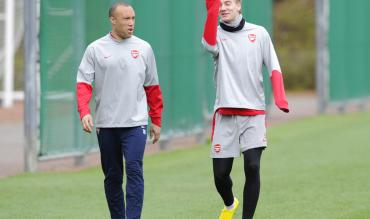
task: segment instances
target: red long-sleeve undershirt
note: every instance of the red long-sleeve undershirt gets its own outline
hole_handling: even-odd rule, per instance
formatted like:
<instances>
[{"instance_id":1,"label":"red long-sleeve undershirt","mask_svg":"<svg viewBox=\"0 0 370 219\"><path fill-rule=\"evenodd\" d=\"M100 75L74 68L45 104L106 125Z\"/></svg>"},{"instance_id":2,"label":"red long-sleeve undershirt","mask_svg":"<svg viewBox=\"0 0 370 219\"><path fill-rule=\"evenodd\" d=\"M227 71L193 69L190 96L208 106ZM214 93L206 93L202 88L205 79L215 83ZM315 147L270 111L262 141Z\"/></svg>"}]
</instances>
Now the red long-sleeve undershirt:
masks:
<instances>
[{"instance_id":1,"label":"red long-sleeve undershirt","mask_svg":"<svg viewBox=\"0 0 370 219\"><path fill-rule=\"evenodd\" d=\"M149 107L149 115L151 119L152 123L158 126L161 126L161 120L163 108L163 100L161 90L159 85L154 85L152 86L145 86L144 88L146 95L147 99L147 103ZM81 119L86 115L91 113L89 105L92 95L93 88L90 84L79 82L76 89L77 91L77 105L79 114Z\"/></svg>"}]
</instances>

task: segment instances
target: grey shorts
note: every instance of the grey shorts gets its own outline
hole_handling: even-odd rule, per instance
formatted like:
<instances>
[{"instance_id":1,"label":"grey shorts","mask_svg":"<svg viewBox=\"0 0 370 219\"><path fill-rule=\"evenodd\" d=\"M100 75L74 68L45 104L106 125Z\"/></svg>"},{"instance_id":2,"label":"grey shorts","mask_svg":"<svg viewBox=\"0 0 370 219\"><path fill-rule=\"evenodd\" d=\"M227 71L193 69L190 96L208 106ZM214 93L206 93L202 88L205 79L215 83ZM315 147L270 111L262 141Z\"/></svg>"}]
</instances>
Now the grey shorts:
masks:
<instances>
[{"instance_id":1,"label":"grey shorts","mask_svg":"<svg viewBox=\"0 0 370 219\"><path fill-rule=\"evenodd\" d=\"M216 113L215 117L212 144L210 155L211 158L220 158L239 157L241 153L249 149L263 147L267 147L266 130L265 119L265 115L248 116L228 115L221 115Z\"/></svg>"}]
</instances>

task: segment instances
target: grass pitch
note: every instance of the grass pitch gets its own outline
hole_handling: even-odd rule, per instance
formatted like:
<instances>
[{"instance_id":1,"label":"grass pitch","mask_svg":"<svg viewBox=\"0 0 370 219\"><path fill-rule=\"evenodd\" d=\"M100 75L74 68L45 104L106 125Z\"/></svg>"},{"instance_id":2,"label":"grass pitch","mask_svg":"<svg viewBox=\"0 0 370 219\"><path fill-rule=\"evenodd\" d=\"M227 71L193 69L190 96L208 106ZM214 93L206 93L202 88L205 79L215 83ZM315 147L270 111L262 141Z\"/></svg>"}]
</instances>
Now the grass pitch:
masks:
<instances>
[{"instance_id":1,"label":"grass pitch","mask_svg":"<svg viewBox=\"0 0 370 219\"><path fill-rule=\"evenodd\" d=\"M370 218L370 113L358 113L344 116L322 116L272 127L268 131L269 148L263 152L261 172L262 185L260 198L255 217L257 219L337 218L360 219ZM142 219L216 219L223 204L213 184L209 145L200 145L195 148L162 153L145 157L145 199ZM110 218L103 190L103 174L98 167L75 173L48 173L24 174L0 180L0 218L78 218ZM236 159L232 173L234 184L234 192L241 201L244 176L242 166L242 159ZM234 218L241 218L240 208Z\"/></svg>"}]
</instances>

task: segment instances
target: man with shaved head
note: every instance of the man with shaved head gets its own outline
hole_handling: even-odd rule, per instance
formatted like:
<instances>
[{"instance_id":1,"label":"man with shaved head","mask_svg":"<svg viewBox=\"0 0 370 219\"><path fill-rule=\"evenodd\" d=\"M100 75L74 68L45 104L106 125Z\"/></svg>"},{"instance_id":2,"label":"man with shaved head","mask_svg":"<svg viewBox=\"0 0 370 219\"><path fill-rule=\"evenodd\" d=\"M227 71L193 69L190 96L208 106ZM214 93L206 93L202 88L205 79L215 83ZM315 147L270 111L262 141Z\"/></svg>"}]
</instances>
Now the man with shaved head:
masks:
<instances>
[{"instance_id":1,"label":"man with shaved head","mask_svg":"<svg viewBox=\"0 0 370 219\"><path fill-rule=\"evenodd\" d=\"M272 43L269 35L265 28L245 21L242 15L242 0L206 0L207 15L202 42L206 50L211 53L215 64L215 73L214 78L216 85L216 97L214 109L214 113L211 155L213 166L214 181L218 192L222 199L224 204L218 219L229 219L233 218L239 203L232 190L233 183L230 176L233 164L234 157L244 156L244 169L245 179L243 197L243 207L242 219L249 219L253 218L259 196L260 186L260 161L262 152L267 146L265 119L265 100L263 84L262 66L266 65L271 80L276 106L284 112L289 112L288 102L286 100L281 69ZM220 16L220 22L217 21Z\"/></svg>"},{"instance_id":2,"label":"man with shaved head","mask_svg":"<svg viewBox=\"0 0 370 219\"><path fill-rule=\"evenodd\" d=\"M159 140L161 128L161 117L163 106L162 97L157 74L156 64L152 48L147 42L133 35L135 26L135 11L131 5L119 2L112 5L109 10L109 19L112 27L111 31L103 37L91 43L87 48L80 64L77 75L77 93L78 111L80 115L82 127L84 131L91 133L95 124L101 156L101 164L105 176L104 187L110 213L112 219L139 219L141 215L144 191L143 166L143 157L147 136L146 132L148 121L147 107L149 106L149 115L151 119L150 134L153 144ZM90 113L89 103L94 89L95 93L95 123ZM122 188L124 168L126 173L126 202Z\"/></svg>"}]
</instances>

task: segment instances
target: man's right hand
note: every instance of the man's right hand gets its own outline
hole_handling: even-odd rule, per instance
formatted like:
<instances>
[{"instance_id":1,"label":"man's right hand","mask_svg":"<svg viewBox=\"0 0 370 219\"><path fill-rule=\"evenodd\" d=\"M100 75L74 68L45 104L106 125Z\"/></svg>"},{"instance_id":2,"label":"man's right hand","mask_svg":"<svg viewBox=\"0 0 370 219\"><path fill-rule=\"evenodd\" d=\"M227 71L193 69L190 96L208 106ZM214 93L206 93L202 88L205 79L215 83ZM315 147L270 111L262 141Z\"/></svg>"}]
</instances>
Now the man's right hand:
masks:
<instances>
[{"instance_id":1,"label":"man's right hand","mask_svg":"<svg viewBox=\"0 0 370 219\"><path fill-rule=\"evenodd\" d=\"M84 131L90 133L91 133L94 125L93 124L93 120L91 114L88 114L84 116L81 121L82 126Z\"/></svg>"}]
</instances>

